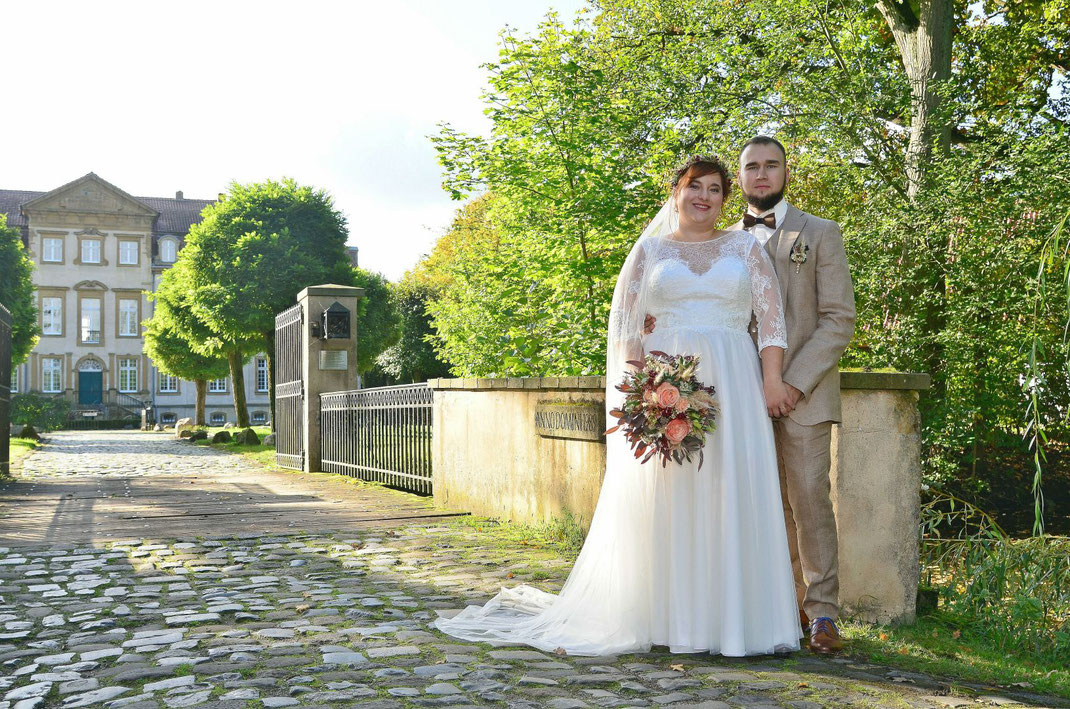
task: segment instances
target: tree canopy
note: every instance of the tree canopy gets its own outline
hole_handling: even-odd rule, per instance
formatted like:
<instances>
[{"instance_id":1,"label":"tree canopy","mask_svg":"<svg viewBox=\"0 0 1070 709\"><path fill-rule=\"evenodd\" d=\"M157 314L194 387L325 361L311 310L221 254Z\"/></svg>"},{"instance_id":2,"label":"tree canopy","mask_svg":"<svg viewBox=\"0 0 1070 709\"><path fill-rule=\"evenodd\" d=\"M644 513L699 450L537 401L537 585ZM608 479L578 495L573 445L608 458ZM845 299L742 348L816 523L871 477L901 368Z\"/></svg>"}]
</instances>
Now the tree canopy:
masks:
<instances>
[{"instance_id":1,"label":"tree canopy","mask_svg":"<svg viewBox=\"0 0 1070 709\"><path fill-rule=\"evenodd\" d=\"M245 184L232 183L226 196L203 210L201 222L192 227L179 259L189 295L189 309L208 330L207 336L195 342L195 349L206 356L224 356L229 360L239 426L248 424L248 414L245 410L242 365L253 353L265 352L269 359L269 373L273 372L275 315L295 303L298 292L310 285L325 283L366 287L366 298L360 309L366 321L358 324L362 337L361 351L366 368L389 343L394 329L385 284L380 289L377 276L351 268L346 251L347 222L327 192L287 180ZM269 375L273 399L274 377Z\"/></svg>"},{"instance_id":2,"label":"tree canopy","mask_svg":"<svg viewBox=\"0 0 1070 709\"><path fill-rule=\"evenodd\" d=\"M12 316L12 363L18 364L24 361L37 342L39 331L35 301L35 291L32 281L33 263L26 251L17 229L7 226L5 214L0 214L0 296L0 303L9 310Z\"/></svg>"},{"instance_id":3,"label":"tree canopy","mask_svg":"<svg viewBox=\"0 0 1070 709\"><path fill-rule=\"evenodd\" d=\"M606 314L615 276L632 242L666 195L669 170L692 153L717 153L734 163L741 144L757 133L773 134L787 145L793 178L786 197L798 207L841 222L856 285L859 315L856 336L843 364L930 372L935 387L922 399L928 481L981 488L997 464L992 449L1018 446L1024 407L1020 384L1028 369L1022 328L1033 313L1037 253L1045 237L1070 208L1067 73L1070 68L1070 4L1068 0L994 1L845 2L758 0L600 0L570 24L551 14L531 37L504 31L484 102L492 124L487 135L467 135L444 124L435 139L448 192L468 203L422 267L442 286L429 303L438 351L458 376L601 373ZM1047 349L1042 404L1047 418L1057 425L1067 389L1062 303L1050 300L1038 312ZM725 206L724 225L735 221L744 210L738 195ZM934 73L920 86L917 72Z\"/></svg>"}]
</instances>

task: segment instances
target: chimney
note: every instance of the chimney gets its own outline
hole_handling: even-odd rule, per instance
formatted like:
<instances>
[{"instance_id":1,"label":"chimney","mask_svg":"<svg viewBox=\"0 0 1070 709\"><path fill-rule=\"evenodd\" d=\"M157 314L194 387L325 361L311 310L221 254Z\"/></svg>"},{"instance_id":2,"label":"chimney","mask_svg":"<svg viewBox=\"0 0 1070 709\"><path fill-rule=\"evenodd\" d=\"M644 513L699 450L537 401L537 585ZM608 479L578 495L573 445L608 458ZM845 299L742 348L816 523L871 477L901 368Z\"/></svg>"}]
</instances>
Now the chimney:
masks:
<instances>
[{"instance_id":1,"label":"chimney","mask_svg":"<svg viewBox=\"0 0 1070 709\"><path fill-rule=\"evenodd\" d=\"M181 200L185 197L183 197L183 192L181 191L176 191L175 199L177 200Z\"/></svg>"}]
</instances>

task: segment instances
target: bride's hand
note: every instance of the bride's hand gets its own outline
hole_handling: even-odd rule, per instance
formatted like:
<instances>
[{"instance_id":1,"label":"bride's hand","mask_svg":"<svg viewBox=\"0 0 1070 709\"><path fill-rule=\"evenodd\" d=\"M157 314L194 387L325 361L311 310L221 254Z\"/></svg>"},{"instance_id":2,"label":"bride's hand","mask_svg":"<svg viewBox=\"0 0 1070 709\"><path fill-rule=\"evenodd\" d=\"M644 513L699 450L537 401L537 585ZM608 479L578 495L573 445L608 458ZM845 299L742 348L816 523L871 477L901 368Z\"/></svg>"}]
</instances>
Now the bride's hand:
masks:
<instances>
[{"instance_id":1,"label":"bride's hand","mask_svg":"<svg viewBox=\"0 0 1070 709\"><path fill-rule=\"evenodd\" d=\"M775 419L787 416L794 408L792 400L793 398L786 384L781 379L777 378L776 380L765 380L763 384L764 392L767 405L767 410L770 417Z\"/></svg>"},{"instance_id":2,"label":"bride's hand","mask_svg":"<svg viewBox=\"0 0 1070 709\"><path fill-rule=\"evenodd\" d=\"M643 330L644 334L651 334L654 330L656 322L656 318L649 314L645 316L644 326Z\"/></svg>"}]
</instances>

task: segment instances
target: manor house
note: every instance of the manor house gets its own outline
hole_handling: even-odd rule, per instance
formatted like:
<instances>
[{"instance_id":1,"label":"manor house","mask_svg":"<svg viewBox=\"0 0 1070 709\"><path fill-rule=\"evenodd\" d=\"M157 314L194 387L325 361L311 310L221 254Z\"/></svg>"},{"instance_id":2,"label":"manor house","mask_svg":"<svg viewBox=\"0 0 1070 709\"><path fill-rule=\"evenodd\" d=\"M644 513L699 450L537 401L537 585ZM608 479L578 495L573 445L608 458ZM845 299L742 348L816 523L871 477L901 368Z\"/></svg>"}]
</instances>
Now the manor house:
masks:
<instances>
[{"instance_id":1,"label":"manor house","mask_svg":"<svg viewBox=\"0 0 1070 709\"><path fill-rule=\"evenodd\" d=\"M173 198L135 197L91 173L48 192L0 190L0 213L6 213L8 225L19 229L33 262L41 336L28 361L15 369L11 390L62 396L72 403L72 419L139 420L141 409L153 405L160 423L173 423L180 418L194 415L195 385L158 371L143 350L142 321L151 316L152 304L145 295L156 288L162 274L175 262L191 226L199 221L201 210L215 200L186 199L180 191ZM244 378L250 417L255 424L268 422L269 413L267 360L258 355L245 366ZM206 409L207 422L218 426L235 419L230 377L209 382Z\"/></svg>"}]
</instances>

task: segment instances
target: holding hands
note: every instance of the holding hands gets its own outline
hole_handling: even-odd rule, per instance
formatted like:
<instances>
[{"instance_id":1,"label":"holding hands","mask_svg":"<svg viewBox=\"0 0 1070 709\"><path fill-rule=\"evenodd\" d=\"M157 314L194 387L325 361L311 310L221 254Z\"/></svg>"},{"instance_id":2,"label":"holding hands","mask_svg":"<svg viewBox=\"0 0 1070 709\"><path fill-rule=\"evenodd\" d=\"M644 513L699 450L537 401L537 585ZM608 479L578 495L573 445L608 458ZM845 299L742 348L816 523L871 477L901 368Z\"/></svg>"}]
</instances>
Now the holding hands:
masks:
<instances>
[{"instance_id":1,"label":"holding hands","mask_svg":"<svg viewBox=\"0 0 1070 709\"><path fill-rule=\"evenodd\" d=\"M775 347L763 349L763 388L769 417L776 419L784 417L794 410L798 402L802 397L802 392L798 389L783 381L780 374L783 355L783 350ZM646 314L644 321L643 334L650 335L656 327L656 317ZM767 362L768 359L776 360Z\"/></svg>"}]
</instances>

